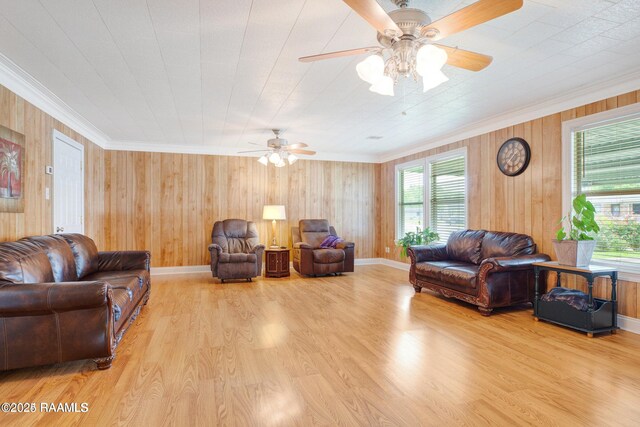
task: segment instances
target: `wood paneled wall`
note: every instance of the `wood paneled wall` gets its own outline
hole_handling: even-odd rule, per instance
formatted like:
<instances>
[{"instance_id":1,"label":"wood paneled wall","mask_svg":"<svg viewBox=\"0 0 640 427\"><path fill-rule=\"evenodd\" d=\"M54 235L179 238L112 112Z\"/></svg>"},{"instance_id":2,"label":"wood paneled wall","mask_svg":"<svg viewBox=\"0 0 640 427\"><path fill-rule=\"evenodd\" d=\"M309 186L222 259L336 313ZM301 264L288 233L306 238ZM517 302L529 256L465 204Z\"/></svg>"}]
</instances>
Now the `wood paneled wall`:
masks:
<instances>
[{"instance_id":1,"label":"wood paneled wall","mask_svg":"<svg viewBox=\"0 0 640 427\"><path fill-rule=\"evenodd\" d=\"M640 90L604 100L477 136L382 164L380 194L384 196L381 201L380 256L400 261L399 250L394 246L395 232L395 213L394 174L396 165L462 147L467 147L468 165L468 227L474 229L483 229L524 233L532 236L538 245L539 251L554 256L552 243L562 211L562 141L561 130L562 122L634 103L640 102ZM530 165L524 173L516 177L506 177L496 167L496 154L499 147L506 139L514 136L522 137L530 144L532 153ZM640 318L640 283L622 281L620 285L620 314ZM599 295L604 295L608 285L603 279L597 286ZM384 253L384 247L392 248L390 254ZM584 284L578 282L577 287L584 288Z\"/></svg>"},{"instance_id":2,"label":"wood paneled wall","mask_svg":"<svg viewBox=\"0 0 640 427\"><path fill-rule=\"evenodd\" d=\"M230 218L248 219L257 222L261 242L268 245L271 237L271 222L262 220L262 209L265 204L280 204L286 207L287 220L278 222L278 243L291 245L290 228L304 218L326 218L335 226L339 235L356 243L356 258L368 258L376 256L379 175L380 165L371 164L300 160L293 165L281 168L266 167L258 163L255 158L220 156L107 151L105 160L106 168L105 192L106 204L106 247L112 249L147 249L152 251L152 266L175 266L204 265L210 262L208 248L212 226L215 221Z\"/></svg>"},{"instance_id":3,"label":"wood paneled wall","mask_svg":"<svg viewBox=\"0 0 640 427\"><path fill-rule=\"evenodd\" d=\"M34 106L4 87L0 85L0 124L14 131L25 135L24 191L25 203L23 213L8 213L0 212L0 241L12 241L25 236L47 234L53 232L52 205L51 200L45 200L45 187L52 188L53 183L52 176L45 174L45 165L52 165L52 150L53 130L56 129L85 146L85 233L94 239L100 248L104 246L104 150L79 134Z\"/></svg>"}]
</instances>

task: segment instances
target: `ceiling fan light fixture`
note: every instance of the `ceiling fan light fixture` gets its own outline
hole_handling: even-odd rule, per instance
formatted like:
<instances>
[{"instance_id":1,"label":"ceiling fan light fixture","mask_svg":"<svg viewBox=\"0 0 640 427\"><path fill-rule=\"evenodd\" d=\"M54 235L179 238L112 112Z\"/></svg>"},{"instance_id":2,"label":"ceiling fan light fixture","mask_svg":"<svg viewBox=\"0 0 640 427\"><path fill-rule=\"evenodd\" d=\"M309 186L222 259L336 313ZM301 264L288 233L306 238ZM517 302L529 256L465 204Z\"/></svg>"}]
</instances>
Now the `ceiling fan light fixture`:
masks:
<instances>
[{"instance_id":1,"label":"ceiling fan light fixture","mask_svg":"<svg viewBox=\"0 0 640 427\"><path fill-rule=\"evenodd\" d=\"M430 70L427 74L423 75L423 92L425 92L436 87L450 79L440 70Z\"/></svg>"},{"instance_id":2,"label":"ceiling fan light fixture","mask_svg":"<svg viewBox=\"0 0 640 427\"><path fill-rule=\"evenodd\" d=\"M280 159L278 163L275 163L275 166L279 168L284 167L286 164L283 159Z\"/></svg>"},{"instance_id":3,"label":"ceiling fan light fixture","mask_svg":"<svg viewBox=\"0 0 640 427\"><path fill-rule=\"evenodd\" d=\"M384 75L378 79L370 86L369 90L375 93L382 94L380 95L394 96L394 80L388 76Z\"/></svg>"},{"instance_id":4,"label":"ceiling fan light fixture","mask_svg":"<svg viewBox=\"0 0 640 427\"><path fill-rule=\"evenodd\" d=\"M287 158L287 160L289 163L291 165L297 161L298 159L298 157L293 154L290 153Z\"/></svg>"},{"instance_id":5,"label":"ceiling fan light fixture","mask_svg":"<svg viewBox=\"0 0 640 427\"><path fill-rule=\"evenodd\" d=\"M267 166L269 161L268 156L267 154L263 154L258 160L258 162L265 166Z\"/></svg>"},{"instance_id":6,"label":"ceiling fan light fixture","mask_svg":"<svg viewBox=\"0 0 640 427\"><path fill-rule=\"evenodd\" d=\"M416 54L415 63L416 61L415 67L416 71L419 75L424 77L425 75L430 74L435 70L439 71L444 66L448 59L448 56L445 50L430 44L428 44L421 47Z\"/></svg>"},{"instance_id":7,"label":"ceiling fan light fixture","mask_svg":"<svg viewBox=\"0 0 640 427\"><path fill-rule=\"evenodd\" d=\"M272 164L277 165L282 161L280 154L276 151L275 151L270 154L268 159Z\"/></svg>"},{"instance_id":8,"label":"ceiling fan light fixture","mask_svg":"<svg viewBox=\"0 0 640 427\"><path fill-rule=\"evenodd\" d=\"M385 66L384 59L379 55L371 55L364 60L360 62L356 66L356 70L358 75L362 80L371 84L375 84L375 83L380 77L384 76L384 70Z\"/></svg>"}]
</instances>

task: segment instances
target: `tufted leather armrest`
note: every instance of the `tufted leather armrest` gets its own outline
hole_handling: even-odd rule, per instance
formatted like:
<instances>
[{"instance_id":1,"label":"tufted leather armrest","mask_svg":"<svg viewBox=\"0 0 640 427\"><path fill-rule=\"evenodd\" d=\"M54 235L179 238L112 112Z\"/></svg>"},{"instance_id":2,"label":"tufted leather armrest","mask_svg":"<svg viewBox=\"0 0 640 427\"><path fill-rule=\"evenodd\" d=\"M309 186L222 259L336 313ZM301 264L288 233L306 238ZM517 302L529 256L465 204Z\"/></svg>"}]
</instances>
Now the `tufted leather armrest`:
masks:
<instances>
[{"instance_id":1,"label":"tufted leather armrest","mask_svg":"<svg viewBox=\"0 0 640 427\"><path fill-rule=\"evenodd\" d=\"M149 251L109 251L107 252L98 252L98 262L99 264L98 271L115 271L136 270L143 269L149 271L150 267L150 259L151 255Z\"/></svg>"},{"instance_id":2,"label":"tufted leather armrest","mask_svg":"<svg viewBox=\"0 0 640 427\"><path fill-rule=\"evenodd\" d=\"M110 285L103 281L93 282L70 282L8 285L0 288L0 316L22 316L46 314L69 311L89 309L108 305L108 301L111 297L111 290Z\"/></svg>"},{"instance_id":3,"label":"tufted leather armrest","mask_svg":"<svg viewBox=\"0 0 640 427\"><path fill-rule=\"evenodd\" d=\"M447 260L448 256L447 249L445 244L434 244L432 245L410 246L407 250L407 254L410 256L412 263L416 263L426 261L432 261Z\"/></svg>"},{"instance_id":4,"label":"tufted leather armrest","mask_svg":"<svg viewBox=\"0 0 640 427\"><path fill-rule=\"evenodd\" d=\"M482 270L486 270L492 272L512 271L533 269L533 263L538 262L545 262L550 260L549 256L545 254L530 254L532 255L527 255L511 257L506 257L488 258L482 261L480 265Z\"/></svg>"},{"instance_id":5,"label":"tufted leather armrest","mask_svg":"<svg viewBox=\"0 0 640 427\"><path fill-rule=\"evenodd\" d=\"M351 248L355 247L355 244L353 242L349 242L343 241L344 242L339 242L336 246L337 249L342 249Z\"/></svg>"},{"instance_id":6,"label":"tufted leather armrest","mask_svg":"<svg viewBox=\"0 0 640 427\"><path fill-rule=\"evenodd\" d=\"M306 243L302 242L298 242L294 244L294 249L312 249L314 248L310 245Z\"/></svg>"}]
</instances>

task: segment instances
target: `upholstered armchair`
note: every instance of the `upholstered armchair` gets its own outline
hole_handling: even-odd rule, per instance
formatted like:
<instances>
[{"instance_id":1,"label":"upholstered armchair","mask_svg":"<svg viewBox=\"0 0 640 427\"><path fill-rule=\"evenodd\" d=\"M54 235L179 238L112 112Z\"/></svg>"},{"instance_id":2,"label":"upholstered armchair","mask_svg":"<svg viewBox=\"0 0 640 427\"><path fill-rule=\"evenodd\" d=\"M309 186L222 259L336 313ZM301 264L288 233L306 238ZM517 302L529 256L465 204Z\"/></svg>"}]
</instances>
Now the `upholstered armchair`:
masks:
<instances>
[{"instance_id":1,"label":"upholstered armchair","mask_svg":"<svg viewBox=\"0 0 640 427\"><path fill-rule=\"evenodd\" d=\"M314 276L332 274L337 274L354 271L354 243L344 241L337 243L336 248L320 248L321 243L330 235L337 236L334 227L329 225L328 220L318 219L299 220L299 227L292 227L293 251L293 267L299 274Z\"/></svg>"},{"instance_id":2,"label":"upholstered armchair","mask_svg":"<svg viewBox=\"0 0 640 427\"><path fill-rule=\"evenodd\" d=\"M257 228L254 222L237 219L229 219L215 222L212 232L212 243L209 247L211 258L211 269L213 277L219 278L222 282L229 279L245 279L250 282L253 277L261 276L262 258L265 246L259 243Z\"/></svg>"}]
</instances>

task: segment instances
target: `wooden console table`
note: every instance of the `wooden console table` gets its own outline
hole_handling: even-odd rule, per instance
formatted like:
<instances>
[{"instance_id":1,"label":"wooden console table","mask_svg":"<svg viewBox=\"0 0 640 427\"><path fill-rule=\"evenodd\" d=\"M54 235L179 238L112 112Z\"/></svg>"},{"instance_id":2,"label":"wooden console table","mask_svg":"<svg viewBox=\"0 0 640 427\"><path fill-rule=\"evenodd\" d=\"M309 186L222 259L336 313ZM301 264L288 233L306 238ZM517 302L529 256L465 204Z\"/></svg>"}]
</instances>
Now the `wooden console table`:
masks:
<instances>
[{"instance_id":1,"label":"wooden console table","mask_svg":"<svg viewBox=\"0 0 640 427\"><path fill-rule=\"evenodd\" d=\"M617 270L612 268L595 266L581 267L575 267L558 264L557 262L534 263L535 287L534 314L535 320L544 320L581 331L586 332L589 337L593 337L593 333L608 332L615 333L618 328L617 323L617 295L616 291L617 281ZM580 311L561 301L543 301L539 292L539 277L541 271L552 271L556 273L556 287L560 286L561 274L571 274L583 277L587 280L588 288L588 311ZM595 278L605 276L611 278L611 298L607 300L593 297L593 286Z\"/></svg>"},{"instance_id":2,"label":"wooden console table","mask_svg":"<svg viewBox=\"0 0 640 427\"><path fill-rule=\"evenodd\" d=\"M265 269L264 276L277 278L290 276L290 249L286 248L265 248Z\"/></svg>"}]
</instances>

